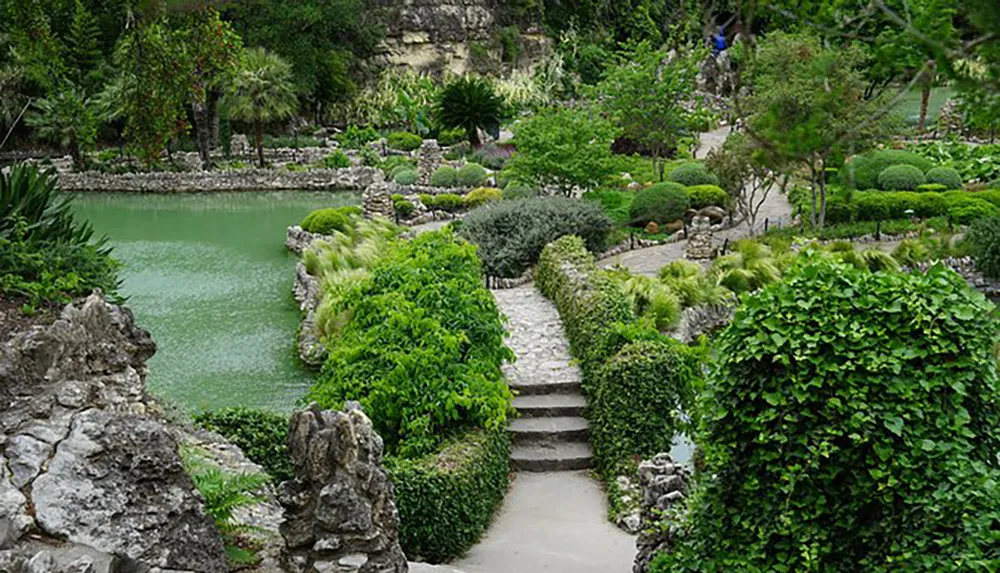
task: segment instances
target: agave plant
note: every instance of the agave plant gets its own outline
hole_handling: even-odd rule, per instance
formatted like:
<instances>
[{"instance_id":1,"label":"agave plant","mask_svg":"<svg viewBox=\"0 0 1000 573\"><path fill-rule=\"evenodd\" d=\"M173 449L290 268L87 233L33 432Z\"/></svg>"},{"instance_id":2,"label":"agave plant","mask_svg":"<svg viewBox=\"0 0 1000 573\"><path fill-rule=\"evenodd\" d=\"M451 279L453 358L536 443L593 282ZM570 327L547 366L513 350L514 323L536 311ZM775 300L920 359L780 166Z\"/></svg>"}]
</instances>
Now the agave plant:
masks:
<instances>
[{"instance_id":1,"label":"agave plant","mask_svg":"<svg viewBox=\"0 0 1000 573\"><path fill-rule=\"evenodd\" d=\"M482 79L473 77L464 77L451 82L443 91L437 106L437 117L442 126L449 129L461 127L466 131L473 146L477 147L482 143L477 132L481 129L492 132L498 131L504 112L504 103L491 84Z\"/></svg>"},{"instance_id":2,"label":"agave plant","mask_svg":"<svg viewBox=\"0 0 1000 573\"><path fill-rule=\"evenodd\" d=\"M6 173L0 173L0 238L11 239L15 229L20 226L23 230L22 239L29 241L55 243L86 244L92 239L93 231L89 223L75 220L71 208L71 196L60 194L56 174L51 170L40 171L36 166L25 164L16 164ZM102 238L96 242L101 246L106 240Z\"/></svg>"}]
</instances>

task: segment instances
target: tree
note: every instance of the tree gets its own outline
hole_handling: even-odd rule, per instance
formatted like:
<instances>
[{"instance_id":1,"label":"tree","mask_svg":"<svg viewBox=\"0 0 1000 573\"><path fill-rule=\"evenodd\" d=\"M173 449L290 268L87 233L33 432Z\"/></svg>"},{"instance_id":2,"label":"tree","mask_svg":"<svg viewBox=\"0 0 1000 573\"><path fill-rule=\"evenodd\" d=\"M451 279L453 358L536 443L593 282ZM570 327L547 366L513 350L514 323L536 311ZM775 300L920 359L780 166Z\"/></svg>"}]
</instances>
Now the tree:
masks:
<instances>
[{"instance_id":1,"label":"tree","mask_svg":"<svg viewBox=\"0 0 1000 573\"><path fill-rule=\"evenodd\" d=\"M542 186L556 186L564 195L571 195L575 188L590 189L615 172L610 146L616 132L612 125L592 110L584 109L548 108L529 118L522 120L515 128L514 143L518 151L509 164L515 180L532 183Z\"/></svg>"},{"instance_id":2,"label":"tree","mask_svg":"<svg viewBox=\"0 0 1000 573\"><path fill-rule=\"evenodd\" d=\"M618 64L610 68L596 90L602 105L613 121L622 131L624 136L637 142L652 156L654 167L663 181L664 159L674 154L680 138L689 136L698 126L700 116L692 93L698 72L698 63L704 54L696 51L687 56L670 56L663 50L655 50L646 42L642 42L633 49L621 54Z\"/></svg>"},{"instance_id":3,"label":"tree","mask_svg":"<svg viewBox=\"0 0 1000 573\"><path fill-rule=\"evenodd\" d=\"M747 224L751 237L755 234L757 217L769 194L778 180L778 172L771 168L774 158L770 156L764 148L743 133L735 132L729 135L721 148L710 153L705 161L710 170L720 177L720 182L731 197L737 211Z\"/></svg>"},{"instance_id":4,"label":"tree","mask_svg":"<svg viewBox=\"0 0 1000 573\"><path fill-rule=\"evenodd\" d=\"M34 101L34 108L25 118L26 124L35 129L36 136L69 151L76 169L83 170L86 166L84 151L92 145L96 138L96 129L97 121L91 101L85 97L80 89L70 83L57 88L52 96Z\"/></svg>"},{"instance_id":5,"label":"tree","mask_svg":"<svg viewBox=\"0 0 1000 573\"><path fill-rule=\"evenodd\" d=\"M893 124L881 99L864 100L865 81L861 71L866 60L860 50L851 47L823 48L815 38L776 32L762 41L753 64L754 93L746 103L748 133L770 154L781 161L787 170L798 164L808 169L810 176L812 203L810 219L813 226L822 227L825 222L827 197L826 192L826 166L892 133Z\"/></svg>"},{"instance_id":6,"label":"tree","mask_svg":"<svg viewBox=\"0 0 1000 573\"><path fill-rule=\"evenodd\" d=\"M268 52L262 48L254 48L245 53L238 72L233 79L231 89L225 96L225 106L232 119L251 123L254 128L259 164L264 167L263 142L263 128L265 124L289 118L296 112L297 99L293 90L291 66L278 55Z\"/></svg>"},{"instance_id":7,"label":"tree","mask_svg":"<svg viewBox=\"0 0 1000 573\"><path fill-rule=\"evenodd\" d=\"M100 30L96 19L80 0L76 0L67 46L66 58L70 73L78 84L86 86L90 83L89 75L97 69L102 59L102 54L98 42Z\"/></svg>"},{"instance_id":8,"label":"tree","mask_svg":"<svg viewBox=\"0 0 1000 573\"><path fill-rule=\"evenodd\" d=\"M504 108L503 100L495 91L492 85L480 78L472 77L462 77L448 84L442 92L436 109L439 123L446 128L463 128L468 136L471 144L476 147L482 144L478 134L479 130L490 131L498 131Z\"/></svg>"}]
</instances>

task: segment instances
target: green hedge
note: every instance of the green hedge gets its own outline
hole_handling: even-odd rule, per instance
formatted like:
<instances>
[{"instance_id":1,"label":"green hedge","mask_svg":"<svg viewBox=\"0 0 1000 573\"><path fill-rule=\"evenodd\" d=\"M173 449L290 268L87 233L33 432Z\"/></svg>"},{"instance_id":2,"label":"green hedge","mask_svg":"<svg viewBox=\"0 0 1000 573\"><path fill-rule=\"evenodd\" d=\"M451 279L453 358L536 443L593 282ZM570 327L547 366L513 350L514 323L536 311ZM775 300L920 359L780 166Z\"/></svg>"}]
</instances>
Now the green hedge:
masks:
<instances>
[{"instance_id":1,"label":"green hedge","mask_svg":"<svg viewBox=\"0 0 1000 573\"><path fill-rule=\"evenodd\" d=\"M716 185L697 185L686 187L690 202L690 208L695 209L700 209L710 206L717 206L723 208L728 208L730 199L728 194L720 187Z\"/></svg>"},{"instance_id":2,"label":"green hedge","mask_svg":"<svg viewBox=\"0 0 1000 573\"><path fill-rule=\"evenodd\" d=\"M878 188L878 177L886 168L895 165L911 165L919 168L922 173L929 171L934 165L930 160L911 152L895 150L879 150L857 156L847 162L839 171L840 183L846 187L865 190Z\"/></svg>"},{"instance_id":3,"label":"green hedge","mask_svg":"<svg viewBox=\"0 0 1000 573\"><path fill-rule=\"evenodd\" d=\"M412 151L418 149L422 144L422 138L418 135L407 132L392 132L386 138L388 147L395 150L408 151Z\"/></svg>"},{"instance_id":4,"label":"green hedge","mask_svg":"<svg viewBox=\"0 0 1000 573\"><path fill-rule=\"evenodd\" d=\"M640 191L636 194L629 207L630 223L641 227L652 221L662 225L681 219L691 205L687 190L682 184L669 181L656 184Z\"/></svg>"},{"instance_id":5,"label":"green hedge","mask_svg":"<svg viewBox=\"0 0 1000 573\"><path fill-rule=\"evenodd\" d=\"M718 186L720 182L717 176L710 172L704 164L699 162L691 162L682 164L671 171L667 176L666 181L675 182L688 187L692 186L709 185Z\"/></svg>"},{"instance_id":6,"label":"green hedge","mask_svg":"<svg viewBox=\"0 0 1000 573\"><path fill-rule=\"evenodd\" d=\"M972 224L966 237L971 253L975 260L977 269L993 279L1000 278L1000 217L988 217L978 220Z\"/></svg>"},{"instance_id":7,"label":"green hedge","mask_svg":"<svg viewBox=\"0 0 1000 573\"><path fill-rule=\"evenodd\" d=\"M832 224L859 221L876 221L902 219L910 216L906 211L913 210L913 215L921 218L938 217L951 217L954 222L960 224L967 224L981 217L1000 213L1000 190L978 192L950 191L942 193L936 192L896 192L860 191L849 194L833 192L828 196L827 222ZM808 213L809 207L808 200L804 194L794 193L794 202L800 206L803 214Z\"/></svg>"},{"instance_id":8,"label":"green hedge","mask_svg":"<svg viewBox=\"0 0 1000 573\"><path fill-rule=\"evenodd\" d=\"M400 542L408 559L437 563L461 556L478 541L487 528L508 487L510 444L505 428L492 431L475 430L445 445L439 451L417 459L386 458L386 466L395 487L396 503L400 516Z\"/></svg>"},{"instance_id":9,"label":"green hedge","mask_svg":"<svg viewBox=\"0 0 1000 573\"><path fill-rule=\"evenodd\" d=\"M277 483L294 478L294 471L287 450L287 437L289 426L289 417L283 414L240 407L234 407L196 414L193 420L202 427L219 434L241 449L248 459L262 467Z\"/></svg>"}]
</instances>

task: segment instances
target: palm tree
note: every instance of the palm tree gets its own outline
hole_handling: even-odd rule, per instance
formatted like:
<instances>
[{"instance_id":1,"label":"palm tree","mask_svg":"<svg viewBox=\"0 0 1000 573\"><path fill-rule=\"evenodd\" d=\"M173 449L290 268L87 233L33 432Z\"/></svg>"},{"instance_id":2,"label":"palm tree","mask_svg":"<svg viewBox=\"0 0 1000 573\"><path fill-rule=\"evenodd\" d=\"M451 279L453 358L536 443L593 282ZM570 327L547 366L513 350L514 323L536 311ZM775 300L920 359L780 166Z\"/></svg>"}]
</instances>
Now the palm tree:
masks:
<instances>
[{"instance_id":1,"label":"palm tree","mask_svg":"<svg viewBox=\"0 0 1000 573\"><path fill-rule=\"evenodd\" d=\"M479 78L463 77L451 83L443 91L438 105L437 114L440 122L444 128L464 128L472 145L477 148L481 143L478 134L478 129L491 130L498 130L504 109L504 102L489 83Z\"/></svg>"},{"instance_id":2,"label":"palm tree","mask_svg":"<svg viewBox=\"0 0 1000 573\"><path fill-rule=\"evenodd\" d=\"M259 164L264 167L263 144L263 128L266 123L287 119L293 115L297 108L297 99L293 90L291 65L277 55L268 52L262 48L255 48L247 51L235 76L230 91L226 94L223 107L227 110L232 119L252 123L254 127Z\"/></svg>"},{"instance_id":3,"label":"palm tree","mask_svg":"<svg viewBox=\"0 0 1000 573\"><path fill-rule=\"evenodd\" d=\"M84 150L92 145L96 139L96 127L97 121L92 103L77 87L67 83L56 90L52 96L34 101L34 108L25 118L25 123L35 129L36 136L69 151L76 169L81 170L85 169Z\"/></svg>"}]
</instances>

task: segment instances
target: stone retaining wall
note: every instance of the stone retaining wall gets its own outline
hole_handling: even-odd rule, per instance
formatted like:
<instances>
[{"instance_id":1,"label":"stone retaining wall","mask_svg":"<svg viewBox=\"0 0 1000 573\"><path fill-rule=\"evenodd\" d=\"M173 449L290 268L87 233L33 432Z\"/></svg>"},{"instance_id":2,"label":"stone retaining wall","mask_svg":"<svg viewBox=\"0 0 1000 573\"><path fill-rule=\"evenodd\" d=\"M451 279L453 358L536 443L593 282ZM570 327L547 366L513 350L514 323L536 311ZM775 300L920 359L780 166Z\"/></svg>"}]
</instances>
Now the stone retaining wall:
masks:
<instances>
[{"instance_id":1,"label":"stone retaining wall","mask_svg":"<svg viewBox=\"0 0 1000 573\"><path fill-rule=\"evenodd\" d=\"M294 172L265 169L175 173L161 172L111 175L97 172L67 173L60 175L61 188L70 191L136 192L147 193L181 193L218 191L303 190L348 190L361 191L382 177L381 171L375 168L357 166L344 169L316 169L300 172Z\"/></svg>"}]
</instances>

